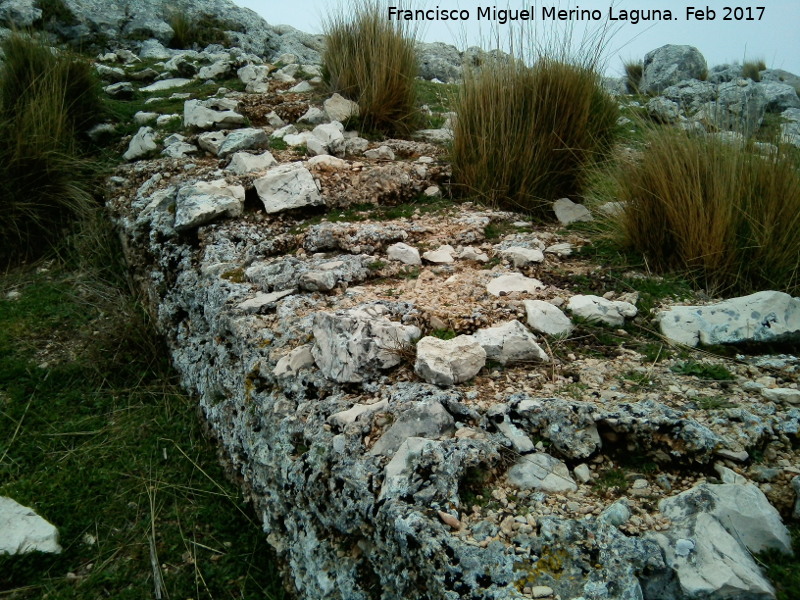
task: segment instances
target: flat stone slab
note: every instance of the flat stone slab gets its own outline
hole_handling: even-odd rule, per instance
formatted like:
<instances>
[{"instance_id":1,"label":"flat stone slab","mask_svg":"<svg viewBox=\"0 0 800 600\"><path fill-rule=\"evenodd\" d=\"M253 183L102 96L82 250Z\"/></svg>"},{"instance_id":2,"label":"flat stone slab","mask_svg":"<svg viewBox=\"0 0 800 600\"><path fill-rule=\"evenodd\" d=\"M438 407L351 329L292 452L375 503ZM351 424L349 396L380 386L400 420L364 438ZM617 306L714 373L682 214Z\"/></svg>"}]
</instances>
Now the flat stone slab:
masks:
<instances>
[{"instance_id":1,"label":"flat stone slab","mask_svg":"<svg viewBox=\"0 0 800 600\"><path fill-rule=\"evenodd\" d=\"M33 552L60 553L62 549L58 542L58 532L56 528L29 508L22 505L10 498L0 496L0 555L6 554L15 555Z\"/></svg>"}]
</instances>

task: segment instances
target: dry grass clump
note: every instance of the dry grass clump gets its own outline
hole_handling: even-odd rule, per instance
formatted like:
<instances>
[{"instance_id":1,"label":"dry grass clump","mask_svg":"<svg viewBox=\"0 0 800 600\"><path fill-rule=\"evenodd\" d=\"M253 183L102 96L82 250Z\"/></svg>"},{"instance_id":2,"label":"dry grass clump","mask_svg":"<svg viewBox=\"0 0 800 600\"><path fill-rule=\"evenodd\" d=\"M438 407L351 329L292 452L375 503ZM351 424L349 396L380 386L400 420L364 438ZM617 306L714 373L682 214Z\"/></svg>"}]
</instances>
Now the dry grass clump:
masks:
<instances>
[{"instance_id":1,"label":"dry grass clump","mask_svg":"<svg viewBox=\"0 0 800 600\"><path fill-rule=\"evenodd\" d=\"M742 67L742 78L748 78L755 82L761 82L761 77L760 72L766 69L766 62L762 59L757 59L759 60L745 62Z\"/></svg>"},{"instance_id":2,"label":"dry grass clump","mask_svg":"<svg viewBox=\"0 0 800 600\"><path fill-rule=\"evenodd\" d=\"M388 21L382 0L358 0L328 17L324 27L327 41L323 56L323 77L331 90L359 103L361 126L368 130L405 134L414 128L418 115L415 79L418 72L418 62L415 49L416 31L404 21Z\"/></svg>"},{"instance_id":3,"label":"dry grass clump","mask_svg":"<svg viewBox=\"0 0 800 600\"><path fill-rule=\"evenodd\" d=\"M14 34L1 44L6 58L0 69L0 136L3 140L0 152L0 259L23 258L38 254L58 238L62 226L75 217L84 214L94 204L90 193L91 171L89 163L79 157L77 137L95 121L103 108L94 75L88 63L63 54L54 54L51 49L31 39Z\"/></svg>"},{"instance_id":4,"label":"dry grass clump","mask_svg":"<svg viewBox=\"0 0 800 600\"><path fill-rule=\"evenodd\" d=\"M623 64L626 76L626 82L629 93L636 94L640 94L640 88L639 88L643 74L643 61L628 61Z\"/></svg>"},{"instance_id":5,"label":"dry grass clump","mask_svg":"<svg viewBox=\"0 0 800 600\"><path fill-rule=\"evenodd\" d=\"M451 155L454 182L465 194L478 196L490 205L525 211L543 217L551 202L561 197L579 195L584 185L586 168L605 158L611 149L618 116L617 104L603 89L597 74L590 65L572 64L567 61L541 56L532 67L519 60L499 60L465 72L464 83L455 101L456 119Z\"/></svg>"},{"instance_id":6,"label":"dry grass clump","mask_svg":"<svg viewBox=\"0 0 800 600\"><path fill-rule=\"evenodd\" d=\"M794 159L782 153L763 156L744 143L733 143L714 136L696 136L669 129L653 130L641 159L622 164L613 175L614 198L628 204L619 224L623 244L643 253L649 266L659 271L676 270L688 271L701 284L721 293L747 293L764 289L778 289L794 294L800 293L800 176Z\"/></svg>"},{"instance_id":7,"label":"dry grass clump","mask_svg":"<svg viewBox=\"0 0 800 600\"><path fill-rule=\"evenodd\" d=\"M169 24L173 31L173 35L168 45L170 48L183 49L203 48L212 44L217 44L227 47L231 46L231 41L226 31L235 29L235 25L221 20L213 15L204 13L191 18L184 12L176 11L169 16Z\"/></svg>"}]
</instances>

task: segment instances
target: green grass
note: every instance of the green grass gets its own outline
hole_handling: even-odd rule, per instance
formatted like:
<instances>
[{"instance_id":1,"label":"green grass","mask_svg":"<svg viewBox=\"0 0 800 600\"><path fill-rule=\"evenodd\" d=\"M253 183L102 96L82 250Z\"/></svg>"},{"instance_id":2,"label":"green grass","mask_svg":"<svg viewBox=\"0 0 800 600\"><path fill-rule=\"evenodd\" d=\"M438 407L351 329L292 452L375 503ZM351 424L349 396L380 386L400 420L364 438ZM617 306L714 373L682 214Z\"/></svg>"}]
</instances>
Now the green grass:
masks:
<instances>
[{"instance_id":1,"label":"green grass","mask_svg":"<svg viewBox=\"0 0 800 600\"><path fill-rule=\"evenodd\" d=\"M760 554L755 557L764 570L776 589L776 600L796 600L800 589L800 526L794 525L789 528L792 539L792 547L794 551L794 556L783 554L775 550L771 550Z\"/></svg>"},{"instance_id":2,"label":"green grass","mask_svg":"<svg viewBox=\"0 0 800 600\"><path fill-rule=\"evenodd\" d=\"M357 102L359 106L359 123L363 128L391 134L404 134L414 129L419 119L416 81L418 64L415 47L415 30L403 21L386 20L386 3L381 0L359 0L345 8L340 6L337 13L329 15L324 24L326 45L323 55L323 78L331 91Z\"/></svg>"},{"instance_id":3,"label":"green grass","mask_svg":"<svg viewBox=\"0 0 800 600\"><path fill-rule=\"evenodd\" d=\"M435 329L430 332L430 336L445 340L451 340L458 336L457 332L452 329Z\"/></svg>"},{"instance_id":4,"label":"green grass","mask_svg":"<svg viewBox=\"0 0 800 600\"><path fill-rule=\"evenodd\" d=\"M750 146L728 143L711 136L697 136L673 130L659 129L648 134L649 143L641 160L621 162L614 171L613 199L626 202L627 210L615 223L621 248L639 251L650 268L657 272L678 272L715 292L729 294L744 294L766 289L775 289L797 294L800 290L800 178L794 158L784 152L765 157L754 152Z\"/></svg>"},{"instance_id":5,"label":"green grass","mask_svg":"<svg viewBox=\"0 0 800 600\"><path fill-rule=\"evenodd\" d=\"M725 381L729 381L735 378L733 374L724 366L700 363L693 360L689 360L673 366L669 369L675 373L684 375L693 376L704 380Z\"/></svg>"},{"instance_id":6,"label":"green grass","mask_svg":"<svg viewBox=\"0 0 800 600\"><path fill-rule=\"evenodd\" d=\"M451 151L454 184L464 195L479 198L488 205L522 211L541 218L549 217L552 200L567 196L574 197L583 192L589 168L609 155L614 138L618 113L617 103L601 88L598 75L589 65L572 64L543 56L530 68L521 61L497 61L478 70L467 70L455 104L457 114Z\"/></svg>"},{"instance_id":7,"label":"green grass","mask_svg":"<svg viewBox=\"0 0 800 600\"><path fill-rule=\"evenodd\" d=\"M190 16L182 11L176 11L169 17L169 23L173 30L173 36L168 45L170 48L183 49L197 48L202 49L211 44L219 44L226 47L231 46L231 40L225 31L235 29L232 24L224 21L213 15L205 13L195 16Z\"/></svg>"},{"instance_id":8,"label":"green grass","mask_svg":"<svg viewBox=\"0 0 800 600\"><path fill-rule=\"evenodd\" d=\"M625 492L629 486L625 471L619 468L611 468L602 472L601 471L599 478L594 483L594 488L599 491L608 491L614 489L620 494Z\"/></svg>"},{"instance_id":9,"label":"green grass","mask_svg":"<svg viewBox=\"0 0 800 600\"><path fill-rule=\"evenodd\" d=\"M175 387L163 350L151 334L144 311L126 295L54 265L45 273L35 273L33 267L0 278L0 443L0 494L31 507L58 527L63 551L60 555L35 554L22 557L0 557L0 595L21 599L136 599L156 597L151 554L163 580L163 598L285 599L272 555L254 515L237 490L225 480L213 446L204 438L194 404ZM16 301L5 299L10 288L22 293Z\"/></svg>"},{"instance_id":10,"label":"green grass","mask_svg":"<svg viewBox=\"0 0 800 600\"><path fill-rule=\"evenodd\" d=\"M731 408L737 408L736 404L731 402L725 398L720 396L714 396L710 397L697 397L694 401L698 408L702 410L719 410Z\"/></svg>"}]
</instances>

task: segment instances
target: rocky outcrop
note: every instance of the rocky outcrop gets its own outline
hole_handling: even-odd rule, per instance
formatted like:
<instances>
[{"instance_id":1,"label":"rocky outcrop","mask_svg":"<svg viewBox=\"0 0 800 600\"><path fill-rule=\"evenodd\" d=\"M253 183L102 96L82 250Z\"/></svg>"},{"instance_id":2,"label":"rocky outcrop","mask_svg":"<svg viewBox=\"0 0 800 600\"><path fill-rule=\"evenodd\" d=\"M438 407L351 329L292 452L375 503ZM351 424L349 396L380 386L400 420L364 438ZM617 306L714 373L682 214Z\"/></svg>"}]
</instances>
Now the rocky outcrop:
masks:
<instances>
[{"instance_id":1,"label":"rocky outcrop","mask_svg":"<svg viewBox=\"0 0 800 600\"><path fill-rule=\"evenodd\" d=\"M707 72L707 65L705 59L697 48L690 46L666 45L645 54L643 74L639 87L642 93L660 93L666 88L688 79L704 79Z\"/></svg>"},{"instance_id":2,"label":"rocky outcrop","mask_svg":"<svg viewBox=\"0 0 800 600\"><path fill-rule=\"evenodd\" d=\"M8 554L13 555L35 552L54 553L60 553L62 549L58 542L59 536L57 529L29 508L21 505L10 498L0 496L0 555Z\"/></svg>"}]
</instances>

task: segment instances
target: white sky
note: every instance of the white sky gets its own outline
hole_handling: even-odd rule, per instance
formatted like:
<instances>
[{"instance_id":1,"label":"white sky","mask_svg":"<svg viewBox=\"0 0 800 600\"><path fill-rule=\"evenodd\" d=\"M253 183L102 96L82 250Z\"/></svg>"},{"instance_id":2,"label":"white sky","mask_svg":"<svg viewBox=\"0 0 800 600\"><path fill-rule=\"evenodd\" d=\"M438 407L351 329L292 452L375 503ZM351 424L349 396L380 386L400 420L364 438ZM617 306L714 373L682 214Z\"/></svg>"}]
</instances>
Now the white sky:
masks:
<instances>
[{"instance_id":1,"label":"white sky","mask_svg":"<svg viewBox=\"0 0 800 600\"><path fill-rule=\"evenodd\" d=\"M763 58L770 68L781 68L800 75L800 0L756 0L752 2L741 0L582 0L531 0L510 2L512 8L524 8L535 4L538 19L543 5L563 8L600 9L604 19L612 5L617 16L622 10L671 9L674 19L670 21L641 22L637 25L625 24L613 36L608 47L608 74L622 74L622 60L639 60L649 51L665 44L684 44L696 46L704 55L710 67L723 63ZM316 0L233 0L236 4L249 8L260 14L270 24L287 24L309 33L321 33L324 16L338 5L336 1ZM505 9L509 6L505 1L447 0L428 0L414 3L414 8L467 9L472 16L465 26L434 22L423 23L422 40L450 43L463 49L465 37L469 45L480 45L480 39L490 33L485 24L481 27L476 19L477 7L494 6ZM761 21L724 21L724 6L765 6ZM686 7L703 8L707 6L716 11L716 19L712 21L686 20ZM574 37L580 37L582 23L577 23ZM410 2L397 0L390 4L408 6ZM501 37L510 26L500 28ZM536 26L542 28L540 21Z\"/></svg>"}]
</instances>

